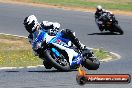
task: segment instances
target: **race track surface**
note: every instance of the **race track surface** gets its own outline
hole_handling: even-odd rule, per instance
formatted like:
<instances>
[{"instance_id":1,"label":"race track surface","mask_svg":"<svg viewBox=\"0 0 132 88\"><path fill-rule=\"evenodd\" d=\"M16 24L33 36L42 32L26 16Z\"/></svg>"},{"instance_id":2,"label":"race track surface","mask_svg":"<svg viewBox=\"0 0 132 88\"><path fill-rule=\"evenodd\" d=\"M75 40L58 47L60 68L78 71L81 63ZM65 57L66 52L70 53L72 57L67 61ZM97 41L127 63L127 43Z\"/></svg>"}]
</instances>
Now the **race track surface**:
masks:
<instances>
[{"instance_id":1,"label":"race track surface","mask_svg":"<svg viewBox=\"0 0 132 88\"><path fill-rule=\"evenodd\" d=\"M21 5L8 4L4 4L0 3L0 32L5 33L18 35L23 36L27 36L28 34L24 28L22 23L25 17L31 14L33 14L37 16L40 22L43 20L54 21L61 23L61 28L67 29L65 28L71 29L76 32L76 36L80 39L81 42L90 47L97 48L101 48L102 46L105 50L112 51L121 55L121 59L109 62L103 63L101 64L100 68L96 71L88 71L87 69L87 73L91 74L94 73L104 74L109 73L124 74L128 74L132 75L132 33L132 16L114 15L116 16L118 20L120 25L124 31L124 35L117 35L106 33L100 33L94 21L94 15L93 13L89 13L76 11L71 11L59 9L48 8L36 7ZM48 70L47 70L43 67L39 67L37 68L26 68L22 69L6 70L0 70L0 88L132 88L132 83L128 84L89 84L82 86L78 85L76 82L76 75L77 71L69 72L59 72L54 69Z\"/></svg>"}]
</instances>

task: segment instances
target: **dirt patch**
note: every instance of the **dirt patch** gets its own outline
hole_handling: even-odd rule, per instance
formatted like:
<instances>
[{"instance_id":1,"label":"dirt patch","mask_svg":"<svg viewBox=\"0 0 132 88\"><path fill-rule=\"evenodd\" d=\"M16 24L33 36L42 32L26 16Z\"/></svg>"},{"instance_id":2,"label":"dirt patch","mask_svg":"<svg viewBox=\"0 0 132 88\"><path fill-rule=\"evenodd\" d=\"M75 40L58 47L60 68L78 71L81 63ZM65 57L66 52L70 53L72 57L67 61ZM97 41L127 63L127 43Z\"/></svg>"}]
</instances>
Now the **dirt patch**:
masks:
<instances>
[{"instance_id":1,"label":"dirt patch","mask_svg":"<svg viewBox=\"0 0 132 88\"><path fill-rule=\"evenodd\" d=\"M72 6L68 7L70 6L55 5L50 5L46 3L41 4L39 3L40 4L34 3L29 2L32 0L18 0L20 1L16 0L3 0L5 1L1 0L0 1L2 3L9 3L14 4L27 5L39 7L43 7L54 8L61 8L67 10L83 11L86 12L95 12L95 8L86 8L80 7ZM132 16L132 12L128 11L114 10L110 10L115 14L119 14ZM110 1L108 0L103 0L106 2L110 3ZM95 0L91 0L94 2L95 2ZM122 0L120 1L124 2ZM127 1L130 2L130 0Z\"/></svg>"},{"instance_id":2,"label":"dirt patch","mask_svg":"<svg viewBox=\"0 0 132 88\"><path fill-rule=\"evenodd\" d=\"M19 38L17 41L17 38L13 40L12 39L4 38L6 39L0 38L0 46L1 44L0 50L7 50L5 51L10 50L30 50L31 48L30 44L28 42L24 42L27 41L23 39L19 40ZM13 38L14 38L14 37L13 36Z\"/></svg>"}]
</instances>

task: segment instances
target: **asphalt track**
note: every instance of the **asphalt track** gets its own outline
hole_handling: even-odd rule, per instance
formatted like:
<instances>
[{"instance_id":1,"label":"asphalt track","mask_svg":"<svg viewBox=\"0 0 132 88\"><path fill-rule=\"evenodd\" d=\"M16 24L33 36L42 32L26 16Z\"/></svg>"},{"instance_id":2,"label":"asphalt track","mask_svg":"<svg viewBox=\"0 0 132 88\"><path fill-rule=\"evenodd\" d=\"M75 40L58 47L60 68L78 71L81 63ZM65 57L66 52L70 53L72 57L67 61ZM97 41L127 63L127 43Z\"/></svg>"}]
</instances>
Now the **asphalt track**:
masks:
<instances>
[{"instance_id":1,"label":"asphalt track","mask_svg":"<svg viewBox=\"0 0 132 88\"><path fill-rule=\"evenodd\" d=\"M95 73L103 74L108 73L124 74L128 74L132 75L132 38L132 16L130 16L116 15L120 25L124 31L124 35L117 35L106 33L100 33L94 21L94 15L93 13L74 11L70 11L66 10L49 8L35 7L22 5L4 4L0 3L0 32L5 33L19 35L23 36L27 36L28 34L25 30L22 23L25 17L31 14L35 14L38 17L39 21L45 20L52 21L56 21L60 23L61 23L61 28L67 28L71 29L76 32L77 37L81 40L80 41L90 47L96 48L99 47L103 47L105 50L112 51L121 55L121 59L105 63L102 63L100 67L97 71L88 71L86 72L90 74ZM0 70L0 88L132 88L132 83L128 84L89 84L82 86L81 86L76 83L76 79L75 77L77 72L76 71L70 72L58 72L54 69L48 70L42 67L38 67L40 68L26 68L22 69L6 70Z\"/></svg>"}]
</instances>

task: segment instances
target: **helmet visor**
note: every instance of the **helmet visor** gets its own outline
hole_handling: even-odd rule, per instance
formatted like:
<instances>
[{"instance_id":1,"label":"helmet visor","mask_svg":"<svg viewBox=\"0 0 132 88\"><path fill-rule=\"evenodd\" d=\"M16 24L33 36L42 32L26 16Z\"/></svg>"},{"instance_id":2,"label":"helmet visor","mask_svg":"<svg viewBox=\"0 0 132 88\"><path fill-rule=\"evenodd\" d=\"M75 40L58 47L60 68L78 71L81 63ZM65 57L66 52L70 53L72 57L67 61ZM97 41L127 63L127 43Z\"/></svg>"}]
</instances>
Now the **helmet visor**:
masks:
<instances>
[{"instance_id":1,"label":"helmet visor","mask_svg":"<svg viewBox=\"0 0 132 88\"><path fill-rule=\"evenodd\" d=\"M26 30L30 33L32 33L36 30L33 30L34 24L35 26L34 20L32 23L28 24L29 23L24 23L24 26Z\"/></svg>"}]
</instances>

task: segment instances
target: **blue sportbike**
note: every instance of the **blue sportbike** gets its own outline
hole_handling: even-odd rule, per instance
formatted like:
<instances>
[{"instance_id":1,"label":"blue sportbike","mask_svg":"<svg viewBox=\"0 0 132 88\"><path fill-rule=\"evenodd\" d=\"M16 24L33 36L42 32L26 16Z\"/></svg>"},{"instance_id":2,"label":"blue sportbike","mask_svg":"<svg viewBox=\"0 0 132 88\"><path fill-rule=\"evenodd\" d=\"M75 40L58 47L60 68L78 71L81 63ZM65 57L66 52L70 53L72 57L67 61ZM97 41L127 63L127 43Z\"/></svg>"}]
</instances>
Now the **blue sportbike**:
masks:
<instances>
[{"instance_id":1,"label":"blue sportbike","mask_svg":"<svg viewBox=\"0 0 132 88\"><path fill-rule=\"evenodd\" d=\"M95 70L99 68L100 63L98 59L96 58L91 50L86 48L81 52L80 51L69 39L66 39L60 36L62 36L62 33L60 32L57 33L53 38L49 39L48 38L49 35L44 31L40 33L38 37L35 41L36 42L42 42L41 47L39 50L40 54L39 52L39 56L43 61L43 63L46 69L51 69L53 67L61 71L69 71L73 69L75 69L79 67L81 65L90 70Z\"/></svg>"}]
</instances>

